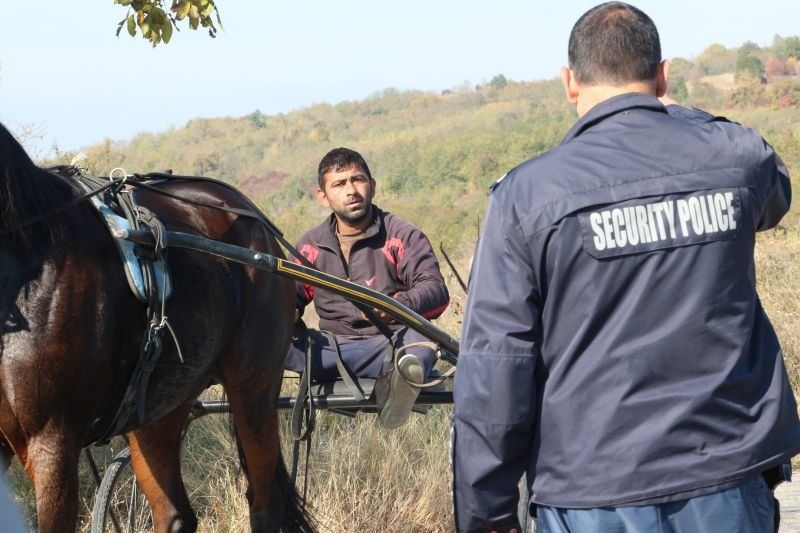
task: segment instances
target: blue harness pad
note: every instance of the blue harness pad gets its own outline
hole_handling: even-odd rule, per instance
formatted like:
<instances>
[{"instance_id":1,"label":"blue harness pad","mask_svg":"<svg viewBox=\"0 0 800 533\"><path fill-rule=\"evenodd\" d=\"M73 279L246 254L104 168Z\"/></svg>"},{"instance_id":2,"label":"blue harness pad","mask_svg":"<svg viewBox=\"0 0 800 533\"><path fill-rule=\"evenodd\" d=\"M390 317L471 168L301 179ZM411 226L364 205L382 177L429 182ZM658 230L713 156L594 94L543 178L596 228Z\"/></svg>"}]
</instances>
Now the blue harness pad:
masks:
<instances>
[{"instance_id":1,"label":"blue harness pad","mask_svg":"<svg viewBox=\"0 0 800 533\"><path fill-rule=\"evenodd\" d=\"M125 218L118 215L96 195L91 198L91 202L109 230L120 254L129 285L135 296L141 301L146 303L148 299L146 292L141 263L135 252L135 244L125 239L114 236L115 230L129 230L134 229L131 223ZM153 262L156 285L160 295L164 294L164 300L170 297L172 290L170 277L163 260L158 260ZM88 187L81 182L81 185L89 191Z\"/></svg>"}]
</instances>

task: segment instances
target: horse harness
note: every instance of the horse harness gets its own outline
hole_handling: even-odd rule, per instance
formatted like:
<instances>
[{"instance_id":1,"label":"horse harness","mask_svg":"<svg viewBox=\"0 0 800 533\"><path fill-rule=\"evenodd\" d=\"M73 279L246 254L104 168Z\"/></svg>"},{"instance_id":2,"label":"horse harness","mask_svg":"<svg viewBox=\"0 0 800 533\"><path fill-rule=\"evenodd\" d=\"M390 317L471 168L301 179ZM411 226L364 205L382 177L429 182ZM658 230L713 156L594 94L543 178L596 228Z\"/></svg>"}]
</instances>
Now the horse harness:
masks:
<instances>
[{"instance_id":1,"label":"horse harness","mask_svg":"<svg viewBox=\"0 0 800 533\"><path fill-rule=\"evenodd\" d=\"M146 393L150 377L161 355L163 346L163 333L165 329L169 331L175 344L179 359L183 363L183 356L178 339L165 314L166 302L172 290L167 263L167 248L164 239L165 228L156 215L146 208L136 203L132 188L126 186L128 176L124 176L115 187L108 188L90 198L90 202L110 232L120 254L129 285L134 295L146 305L147 325L141 339L138 359L127 385L121 402L110 424L95 442L106 443L115 435L121 432L135 414L139 424L145 420ZM155 245L149 248L113 236L116 229L148 229L155 237ZM85 175L71 171L71 176L88 193L102 189L109 180Z\"/></svg>"}]
</instances>

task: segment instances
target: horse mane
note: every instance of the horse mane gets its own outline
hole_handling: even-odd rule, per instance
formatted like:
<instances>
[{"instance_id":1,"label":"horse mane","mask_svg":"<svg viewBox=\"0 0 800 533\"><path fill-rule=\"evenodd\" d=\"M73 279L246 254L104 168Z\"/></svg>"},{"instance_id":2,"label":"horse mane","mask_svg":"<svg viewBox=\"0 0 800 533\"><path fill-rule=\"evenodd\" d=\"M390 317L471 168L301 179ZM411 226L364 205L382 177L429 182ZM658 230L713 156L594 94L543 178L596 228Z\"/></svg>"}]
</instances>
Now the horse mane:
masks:
<instances>
[{"instance_id":1,"label":"horse mane","mask_svg":"<svg viewBox=\"0 0 800 533\"><path fill-rule=\"evenodd\" d=\"M28 251L42 251L51 245L58 236L59 228L54 219L46 218L24 227L25 222L35 216L44 216L47 212L68 201L76 194L76 190L70 183L39 167L33 162L25 150L4 125L0 124L0 239L5 232L10 232L10 238Z\"/></svg>"}]
</instances>

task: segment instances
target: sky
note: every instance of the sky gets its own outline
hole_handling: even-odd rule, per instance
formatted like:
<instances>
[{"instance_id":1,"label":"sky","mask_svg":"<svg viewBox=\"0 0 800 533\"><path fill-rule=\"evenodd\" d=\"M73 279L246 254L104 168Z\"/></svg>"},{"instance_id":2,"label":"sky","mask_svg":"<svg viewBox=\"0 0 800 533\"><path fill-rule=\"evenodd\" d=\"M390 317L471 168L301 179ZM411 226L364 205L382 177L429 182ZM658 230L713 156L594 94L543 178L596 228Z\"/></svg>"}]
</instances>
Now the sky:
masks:
<instances>
[{"instance_id":1,"label":"sky","mask_svg":"<svg viewBox=\"0 0 800 533\"><path fill-rule=\"evenodd\" d=\"M5 2L0 20L0 121L16 132L31 124L44 135L39 147L72 150L105 140L127 140L141 132L158 132L181 126L194 117L245 116L257 109L266 114L284 113L316 103L362 99L387 87L436 91L483 82L500 73L516 81L551 79L566 62L567 43L572 24L597 1L469 0L407 0L400 2L353 0L217 0L224 28L215 39L187 27L173 35L171 43L153 48L142 37L115 36L117 22L124 18L127 10L109 0L89 2L54 0ZM664 57L694 57L713 42L734 48L749 40L763 46L770 45L774 35L800 35L800 0L670 0L644 0L632 3L650 15L659 29Z\"/></svg>"}]
</instances>

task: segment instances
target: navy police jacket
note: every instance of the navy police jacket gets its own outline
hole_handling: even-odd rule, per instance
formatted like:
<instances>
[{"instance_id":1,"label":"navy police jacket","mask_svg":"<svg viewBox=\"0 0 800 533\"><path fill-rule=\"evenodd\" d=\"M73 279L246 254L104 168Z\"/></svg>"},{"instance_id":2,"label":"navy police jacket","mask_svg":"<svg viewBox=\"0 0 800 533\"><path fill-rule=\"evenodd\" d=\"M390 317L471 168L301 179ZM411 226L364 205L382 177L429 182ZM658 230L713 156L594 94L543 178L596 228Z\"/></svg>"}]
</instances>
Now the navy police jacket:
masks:
<instances>
[{"instance_id":1,"label":"navy police jacket","mask_svg":"<svg viewBox=\"0 0 800 533\"><path fill-rule=\"evenodd\" d=\"M655 97L628 93L598 104L574 125L560 146L511 170L493 189L473 267L456 374L453 443L455 513L458 531L479 531L515 523L518 479L526 471L533 504L572 508L657 504L724 490L792 457L800 448L800 425L779 342L758 298L753 254L756 232L774 227L789 208L790 188L786 167L756 131L697 110L662 105Z\"/></svg>"}]
</instances>

